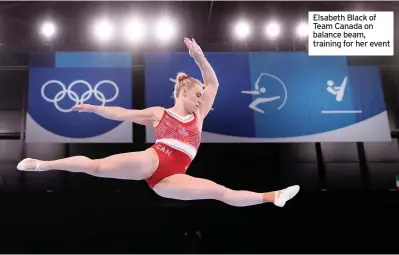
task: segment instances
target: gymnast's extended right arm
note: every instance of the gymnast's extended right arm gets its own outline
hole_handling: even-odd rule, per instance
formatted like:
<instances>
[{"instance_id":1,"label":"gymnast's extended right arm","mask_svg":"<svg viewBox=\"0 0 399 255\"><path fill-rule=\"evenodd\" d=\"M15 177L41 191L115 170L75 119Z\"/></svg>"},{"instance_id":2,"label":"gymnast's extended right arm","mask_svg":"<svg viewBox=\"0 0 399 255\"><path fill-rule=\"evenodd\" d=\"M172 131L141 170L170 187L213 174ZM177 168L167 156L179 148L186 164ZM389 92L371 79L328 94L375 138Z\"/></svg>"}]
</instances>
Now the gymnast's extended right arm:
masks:
<instances>
[{"instance_id":1,"label":"gymnast's extended right arm","mask_svg":"<svg viewBox=\"0 0 399 255\"><path fill-rule=\"evenodd\" d=\"M152 125L157 117L156 112L159 107L150 107L142 110L128 109L116 106L100 106L84 104L82 105L77 105L73 107L74 110L86 112L92 112L98 115L108 119L119 121L128 121L143 125Z\"/></svg>"}]
</instances>

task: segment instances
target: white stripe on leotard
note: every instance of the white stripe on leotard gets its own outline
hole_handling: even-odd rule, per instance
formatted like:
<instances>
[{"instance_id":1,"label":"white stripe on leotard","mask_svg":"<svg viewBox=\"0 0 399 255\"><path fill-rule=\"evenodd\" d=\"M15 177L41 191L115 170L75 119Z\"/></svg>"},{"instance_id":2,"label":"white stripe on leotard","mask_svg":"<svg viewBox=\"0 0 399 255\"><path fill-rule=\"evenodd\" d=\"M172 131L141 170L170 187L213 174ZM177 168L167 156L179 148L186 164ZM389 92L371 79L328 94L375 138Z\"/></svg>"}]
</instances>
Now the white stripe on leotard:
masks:
<instances>
[{"instance_id":1,"label":"white stripe on leotard","mask_svg":"<svg viewBox=\"0 0 399 255\"><path fill-rule=\"evenodd\" d=\"M166 139L162 139L156 140L156 143L163 143L171 147L184 153L189 156L192 160L194 159L197 153L197 151L194 147L190 145L175 139L170 139L164 138Z\"/></svg>"}]
</instances>

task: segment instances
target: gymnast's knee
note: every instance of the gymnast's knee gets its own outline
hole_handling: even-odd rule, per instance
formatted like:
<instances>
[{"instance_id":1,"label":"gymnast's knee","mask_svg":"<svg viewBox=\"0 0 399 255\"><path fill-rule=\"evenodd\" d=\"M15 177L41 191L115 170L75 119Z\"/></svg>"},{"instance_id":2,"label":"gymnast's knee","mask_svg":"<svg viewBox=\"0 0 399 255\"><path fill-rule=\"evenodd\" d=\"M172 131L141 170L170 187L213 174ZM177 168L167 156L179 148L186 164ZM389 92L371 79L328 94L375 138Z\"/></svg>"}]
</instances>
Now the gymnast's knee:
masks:
<instances>
[{"instance_id":1,"label":"gymnast's knee","mask_svg":"<svg viewBox=\"0 0 399 255\"><path fill-rule=\"evenodd\" d=\"M217 189L214 194L215 198L216 199L226 203L230 200L231 195L231 191L232 192L234 191L230 189L225 187L221 187Z\"/></svg>"},{"instance_id":2,"label":"gymnast's knee","mask_svg":"<svg viewBox=\"0 0 399 255\"><path fill-rule=\"evenodd\" d=\"M225 188L220 191L219 198L220 201L232 206L240 207L245 206L237 198L237 190L233 190L228 188Z\"/></svg>"},{"instance_id":3,"label":"gymnast's knee","mask_svg":"<svg viewBox=\"0 0 399 255\"><path fill-rule=\"evenodd\" d=\"M85 172L91 174L96 174L100 172L101 166L101 160L94 160L84 156L78 156L82 163L82 168L84 173Z\"/></svg>"}]
</instances>

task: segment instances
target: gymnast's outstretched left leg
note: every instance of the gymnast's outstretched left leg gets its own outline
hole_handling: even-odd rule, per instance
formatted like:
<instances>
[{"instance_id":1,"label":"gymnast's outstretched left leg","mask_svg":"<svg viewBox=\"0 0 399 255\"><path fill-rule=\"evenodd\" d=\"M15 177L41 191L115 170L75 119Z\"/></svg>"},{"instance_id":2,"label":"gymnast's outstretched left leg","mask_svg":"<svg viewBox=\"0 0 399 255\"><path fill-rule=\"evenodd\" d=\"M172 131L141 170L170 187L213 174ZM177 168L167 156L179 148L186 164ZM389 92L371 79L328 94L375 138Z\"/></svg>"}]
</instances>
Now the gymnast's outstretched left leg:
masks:
<instances>
[{"instance_id":1,"label":"gymnast's outstretched left leg","mask_svg":"<svg viewBox=\"0 0 399 255\"><path fill-rule=\"evenodd\" d=\"M259 193L242 190L233 190L206 179L198 178L183 174L176 174L166 178L154 186L154 190L158 195L167 198L182 200L195 200L212 199L221 201L232 206L241 207L250 206L264 203L271 202L280 207L284 206L286 202L295 196L299 191L299 186L295 185L278 191Z\"/></svg>"}]
</instances>

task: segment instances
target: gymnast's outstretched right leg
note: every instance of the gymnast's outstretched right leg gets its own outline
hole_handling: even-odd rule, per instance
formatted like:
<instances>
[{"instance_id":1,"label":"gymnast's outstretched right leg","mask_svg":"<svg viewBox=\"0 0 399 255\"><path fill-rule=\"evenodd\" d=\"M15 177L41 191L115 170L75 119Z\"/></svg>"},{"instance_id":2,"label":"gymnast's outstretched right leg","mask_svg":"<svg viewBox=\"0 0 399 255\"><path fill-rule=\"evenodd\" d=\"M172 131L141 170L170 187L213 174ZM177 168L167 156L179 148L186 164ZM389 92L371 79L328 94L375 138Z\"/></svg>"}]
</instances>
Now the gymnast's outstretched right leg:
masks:
<instances>
[{"instance_id":1,"label":"gymnast's outstretched right leg","mask_svg":"<svg viewBox=\"0 0 399 255\"><path fill-rule=\"evenodd\" d=\"M38 171L61 170L71 172L84 173L99 177L133 180L141 180L150 177L157 167L158 163L158 158L152 148L144 151L119 154L99 159L93 159L83 156L76 156L55 160L47 161L27 158L23 160L18 164L17 169L23 171Z\"/></svg>"},{"instance_id":2,"label":"gymnast's outstretched right leg","mask_svg":"<svg viewBox=\"0 0 399 255\"><path fill-rule=\"evenodd\" d=\"M299 191L300 187L297 185L291 186L284 189L270 192L264 192L260 193L243 190L233 190L206 179L198 178L183 174L175 174L164 179L154 186L154 191L159 195L166 198L181 200L195 200L212 199L220 201L233 206L240 207L250 206L264 203L271 202L280 207L284 206L286 202L294 197Z\"/></svg>"}]
</instances>

